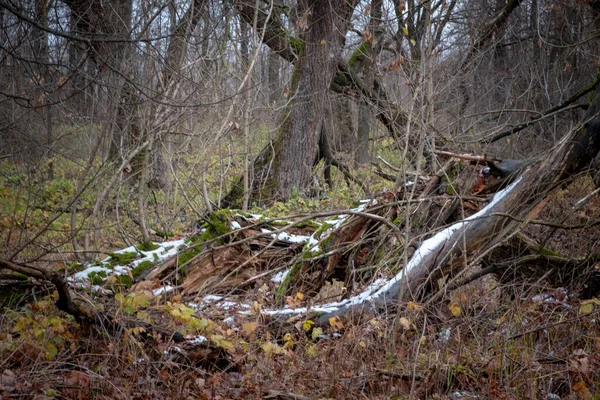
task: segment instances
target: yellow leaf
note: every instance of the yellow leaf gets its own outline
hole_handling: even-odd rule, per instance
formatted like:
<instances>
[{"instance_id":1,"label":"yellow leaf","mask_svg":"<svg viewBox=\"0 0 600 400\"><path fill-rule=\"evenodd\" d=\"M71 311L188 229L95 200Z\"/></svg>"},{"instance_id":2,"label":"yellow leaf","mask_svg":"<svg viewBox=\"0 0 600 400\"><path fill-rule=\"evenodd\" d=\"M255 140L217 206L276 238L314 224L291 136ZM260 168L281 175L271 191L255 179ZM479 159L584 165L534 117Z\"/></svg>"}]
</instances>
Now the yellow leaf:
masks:
<instances>
[{"instance_id":1,"label":"yellow leaf","mask_svg":"<svg viewBox=\"0 0 600 400\"><path fill-rule=\"evenodd\" d=\"M330 326L335 330L342 329L344 325L343 324L342 320L338 317L336 316L329 318L329 320Z\"/></svg>"},{"instance_id":2,"label":"yellow leaf","mask_svg":"<svg viewBox=\"0 0 600 400\"><path fill-rule=\"evenodd\" d=\"M288 348L293 349L295 343L290 333L286 333L283 338L284 344L283 348Z\"/></svg>"},{"instance_id":3,"label":"yellow leaf","mask_svg":"<svg viewBox=\"0 0 600 400\"><path fill-rule=\"evenodd\" d=\"M323 329L319 327L315 328L314 328L312 332L312 339L315 340L318 336L323 334Z\"/></svg>"},{"instance_id":4,"label":"yellow leaf","mask_svg":"<svg viewBox=\"0 0 600 400\"><path fill-rule=\"evenodd\" d=\"M359 341L358 345L363 348L366 348L366 343L363 341Z\"/></svg>"},{"instance_id":5,"label":"yellow leaf","mask_svg":"<svg viewBox=\"0 0 600 400\"><path fill-rule=\"evenodd\" d=\"M412 301L409 301L407 305L407 310L410 311L418 311L422 310L423 307L419 305Z\"/></svg>"},{"instance_id":6,"label":"yellow leaf","mask_svg":"<svg viewBox=\"0 0 600 400\"><path fill-rule=\"evenodd\" d=\"M409 32L406 26L403 26L401 29L405 36L408 36Z\"/></svg>"},{"instance_id":7,"label":"yellow leaf","mask_svg":"<svg viewBox=\"0 0 600 400\"><path fill-rule=\"evenodd\" d=\"M304 294L300 292L299 292L295 294L294 299L297 302L302 301L304 298Z\"/></svg>"},{"instance_id":8,"label":"yellow leaf","mask_svg":"<svg viewBox=\"0 0 600 400\"><path fill-rule=\"evenodd\" d=\"M229 351L232 352L235 350L235 345L230 341L223 338L223 336L219 335L212 335L211 337L211 341L217 345L217 346Z\"/></svg>"},{"instance_id":9,"label":"yellow leaf","mask_svg":"<svg viewBox=\"0 0 600 400\"><path fill-rule=\"evenodd\" d=\"M54 359L58 353L58 349L57 348L52 342L48 342L45 347L46 347L46 356L47 360L54 360Z\"/></svg>"},{"instance_id":10,"label":"yellow leaf","mask_svg":"<svg viewBox=\"0 0 600 400\"><path fill-rule=\"evenodd\" d=\"M248 335L252 334L258 327L258 323L256 322L247 322L249 323L244 323L242 326L242 331Z\"/></svg>"},{"instance_id":11,"label":"yellow leaf","mask_svg":"<svg viewBox=\"0 0 600 400\"><path fill-rule=\"evenodd\" d=\"M262 350L266 353L265 354L269 355L273 352L274 344L270 342L267 342L261 346Z\"/></svg>"},{"instance_id":12,"label":"yellow leaf","mask_svg":"<svg viewBox=\"0 0 600 400\"><path fill-rule=\"evenodd\" d=\"M318 353L317 348L314 344L312 344L306 348L306 353L309 357L313 357L317 356Z\"/></svg>"},{"instance_id":13,"label":"yellow leaf","mask_svg":"<svg viewBox=\"0 0 600 400\"><path fill-rule=\"evenodd\" d=\"M420 339L420 345L425 345L427 339L426 336L422 336Z\"/></svg>"},{"instance_id":14,"label":"yellow leaf","mask_svg":"<svg viewBox=\"0 0 600 400\"><path fill-rule=\"evenodd\" d=\"M310 320L307 320L303 322L303 328L305 332L308 332L312 327L314 325L314 321Z\"/></svg>"},{"instance_id":15,"label":"yellow leaf","mask_svg":"<svg viewBox=\"0 0 600 400\"><path fill-rule=\"evenodd\" d=\"M327 42L325 40L321 40L320 44L323 46L325 46Z\"/></svg>"},{"instance_id":16,"label":"yellow leaf","mask_svg":"<svg viewBox=\"0 0 600 400\"><path fill-rule=\"evenodd\" d=\"M592 303L581 304L579 311L579 314L588 314L594 311L594 304Z\"/></svg>"},{"instance_id":17,"label":"yellow leaf","mask_svg":"<svg viewBox=\"0 0 600 400\"><path fill-rule=\"evenodd\" d=\"M453 315L453 316L458 317L461 315L461 310L462 312L460 305L459 305L455 302L451 302L448 307L448 308Z\"/></svg>"},{"instance_id":18,"label":"yellow leaf","mask_svg":"<svg viewBox=\"0 0 600 400\"><path fill-rule=\"evenodd\" d=\"M415 46L416 44L416 40L415 39L411 39L409 40L412 45Z\"/></svg>"}]
</instances>

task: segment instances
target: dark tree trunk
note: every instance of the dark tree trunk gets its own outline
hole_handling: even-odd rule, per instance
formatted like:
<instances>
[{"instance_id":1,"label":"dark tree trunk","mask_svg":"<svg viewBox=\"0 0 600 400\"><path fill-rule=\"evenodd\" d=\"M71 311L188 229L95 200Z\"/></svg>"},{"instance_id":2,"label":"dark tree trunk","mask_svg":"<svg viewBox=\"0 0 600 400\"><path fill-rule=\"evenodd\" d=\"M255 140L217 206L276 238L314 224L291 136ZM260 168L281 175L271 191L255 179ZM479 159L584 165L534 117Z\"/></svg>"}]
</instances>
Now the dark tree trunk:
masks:
<instances>
[{"instance_id":1,"label":"dark tree trunk","mask_svg":"<svg viewBox=\"0 0 600 400\"><path fill-rule=\"evenodd\" d=\"M273 180L274 196L280 198L289 198L294 190L302 191L310 184L313 166L318 150L318 143L323 121L323 110L326 105L327 95L337 67L337 58L340 54L343 46L349 17L352 9L345 0L328 1L324 0L314 2L303 0L298 2L300 16L307 19L305 32L302 36L303 46L298 60L295 66L292 84L292 98L281 129L279 142L276 147Z\"/></svg>"},{"instance_id":2,"label":"dark tree trunk","mask_svg":"<svg viewBox=\"0 0 600 400\"><path fill-rule=\"evenodd\" d=\"M349 19L355 5L353 1L337 0L322 0L316 1L300 0L298 4L299 21L297 25L301 35L298 58L295 64L290 93L290 98L281 127L272 145L268 146L254 162L255 186L252 190L252 201L270 201L290 198L293 193L302 192L308 188L311 182L312 170L317 155L328 93L338 66L338 59L343 48ZM239 183L224 200L225 204L238 204L241 192Z\"/></svg>"}]
</instances>

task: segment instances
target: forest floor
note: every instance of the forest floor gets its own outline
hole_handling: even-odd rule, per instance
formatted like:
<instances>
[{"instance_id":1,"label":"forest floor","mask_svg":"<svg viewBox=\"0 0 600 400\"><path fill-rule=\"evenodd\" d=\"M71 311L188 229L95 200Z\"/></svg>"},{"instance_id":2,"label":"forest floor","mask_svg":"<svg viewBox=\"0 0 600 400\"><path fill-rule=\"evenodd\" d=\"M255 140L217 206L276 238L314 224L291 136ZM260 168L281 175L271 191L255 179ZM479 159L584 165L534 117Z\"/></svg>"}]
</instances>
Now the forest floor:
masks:
<instances>
[{"instance_id":1,"label":"forest floor","mask_svg":"<svg viewBox=\"0 0 600 400\"><path fill-rule=\"evenodd\" d=\"M262 266L249 263L254 268L248 276L225 269L225 286L195 271L207 271L201 259L208 239L206 228L182 229L150 247L118 247L106 236L103 243L110 253L92 263L66 263L67 258L46 260L48 268L60 267L75 300L90 315L103 315L105 324L91 324L57 309L55 286L35 279L6 281L0 289L0 399L250 399L254 398L305 399L411 399L600 399L600 299L587 299L571 289L545 287L544 282L505 285L490 275L451 292L435 303L405 303L393 305L386 312L331 319L324 325L318 325L310 312L338 305L374 291L395 275L391 268L378 268L352 282L352 294L344 281L332 280L313 293L296 290L281 291L286 271L280 267L306 252L312 256L322 233L344 223L349 215L312 200L297 198L256 215L227 210L229 229L240 231L235 237L255 253L270 250ZM534 227L529 234L548 237L548 245L571 257L582 253L599 228L574 233ZM570 196L578 188L572 187L556 197L541 217L556 218L580 196ZM229 253L228 243L221 243L208 259L212 265L227 265L231 257L246 261L242 253ZM285 225L303 218L284 218L303 206L312 223ZM43 209L36 208L26 217L33 221L27 228L34 232L35 218L43 218ZM50 202L60 203L60 190L54 187ZM361 212L368 203L357 203L348 211ZM51 240L59 241L64 230L56 229ZM68 184L60 181L46 184L62 187ZM598 207L600 200L594 199L589 207ZM9 229L1 239L11 241ZM358 250L358 259L369 258Z\"/></svg>"}]
</instances>

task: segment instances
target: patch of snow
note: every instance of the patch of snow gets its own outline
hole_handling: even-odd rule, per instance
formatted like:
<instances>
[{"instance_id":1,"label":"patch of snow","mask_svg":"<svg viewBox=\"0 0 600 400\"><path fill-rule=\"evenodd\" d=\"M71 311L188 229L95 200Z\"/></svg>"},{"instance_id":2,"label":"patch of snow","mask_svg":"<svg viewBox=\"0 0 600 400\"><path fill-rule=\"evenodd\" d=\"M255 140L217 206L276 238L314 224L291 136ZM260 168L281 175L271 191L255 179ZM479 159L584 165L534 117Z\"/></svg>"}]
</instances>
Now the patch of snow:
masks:
<instances>
[{"instance_id":1,"label":"patch of snow","mask_svg":"<svg viewBox=\"0 0 600 400\"><path fill-rule=\"evenodd\" d=\"M129 253L133 252L134 253L138 253L139 251L135 245L129 247L112 252L118 254L123 254L129 252ZM105 259L105 260L109 260L111 258L110 256Z\"/></svg>"},{"instance_id":2,"label":"patch of snow","mask_svg":"<svg viewBox=\"0 0 600 400\"><path fill-rule=\"evenodd\" d=\"M193 338L194 339L189 340L189 343L198 344L205 342L208 340L207 338L201 335L199 335Z\"/></svg>"},{"instance_id":3,"label":"patch of snow","mask_svg":"<svg viewBox=\"0 0 600 400\"><path fill-rule=\"evenodd\" d=\"M206 302L214 302L222 300L223 298L222 296L214 295L207 295L203 297L203 301Z\"/></svg>"},{"instance_id":4,"label":"patch of snow","mask_svg":"<svg viewBox=\"0 0 600 400\"><path fill-rule=\"evenodd\" d=\"M93 272L104 272L108 275L128 275L132 268L137 266L145 261L161 261L177 254L180 249L188 246L185 242L184 238L179 240L162 242L154 244L158 246L155 250L149 251L140 251L134 246L130 246L126 248L115 251L116 254L122 254L128 252L133 252L137 253L139 258L134 259L127 265L121 265L111 266L110 262L113 257L109 256L99 262L102 265L90 265L89 263L85 269L76 273L69 278L69 282L80 281L84 281L89 279L89 274Z\"/></svg>"},{"instance_id":5,"label":"patch of snow","mask_svg":"<svg viewBox=\"0 0 600 400\"><path fill-rule=\"evenodd\" d=\"M471 392L453 392L449 397L449 399L460 399L464 398L471 399L478 399L481 397Z\"/></svg>"},{"instance_id":6,"label":"patch of snow","mask_svg":"<svg viewBox=\"0 0 600 400\"><path fill-rule=\"evenodd\" d=\"M446 342L450 339L451 335L451 329L449 328L445 328L447 329L442 330L439 334L440 339L444 342Z\"/></svg>"},{"instance_id":7,"label":"patch of snow","mask_svg":"<svg viewBox=\"0 0 600 400\"><path fill-rule=\"evenodd\" d=\"M161 287L153 290L153 292L152 292L154 296L158 296L164 293L166 293L171 291L175 288L174 287L170 285L168 285Z\"/></svg>"},{"instance_id":8,"label":"patch of snow","mask_svg":"<svg viewBox=\"0 0 600 400\"><path fill-rule=\"evenodd\" d=\"M432 252L439 248L441 244L449 240L456 231L466 228L471 221L484 215L502 199L511 192L522 179L520 176L518 179L502 191L496 193L492 200L487 206L475 214L446 228L430 238L424 241L414 254L406 266L393 278L372 297L377 298L385 295L393 285L400 281L413 268L417 266Z\"/></svg>"},{"instance_id":9,"label":"patch of snow","mask_svg":"<svg viewBox=\"0 0 600 400\"><path fill-rule=\"evenodd\" d=\"M271 279L272 282L279 283L283 282L283 281L287 275L290 271L290 269L286 269L288 270L281 271L275 274Z\"/></svg>"},{"instance_id":10,"label":"patch of snow","mask_svg":"<svg viewBox=\"0 0 600 400\"><path fill-rule=\"evenodd\" d=\"M281 232L277 234L272 234L271 236L275 238L276 236L277 240L280 240L285 241L293 243L304 243L310 240L310 237L307 236L290 234L286 232Z\"/></svg>"},{"instance_id":11,"label":"patch of snow","mask_svg":"<svg viewBox=\"0 0 600 400\"><path fill-rule=\"evenodd\" d=\"M229 316L223 320L223 324L224 323L231 326L235 325L235 321L233 317Z\"/></svg>"},{"instance_id":12,"label":"patch of snow","mask_svg":"<svg viewBox=\"0 0 600 400\"><path fill-rule=\"evenodd\" d=\"M78 272L73 275L73 279L78 280L87 280L89 276L92 272L105 272L108 274L112 273L112 270L108 268L101 266L89 266L89 267L83 270Z\"/></svg>"},{"instance_id":13,"label":"patch of snow","mask_svg":"<svg viewBox=\"0 0 600 400\"><path fill-rule=\"evenodd\" d=\"M386 281L381 277L369 285L366 290L359 294L350 298L337 302L333 302L318 306L296 308L292 309L286 306L286 308L275 310L266 310L262 311L263 314L272 315L292 315L305 313L310 309L311 312L317 312L326 313L338 311L339 309L353 305L363 303L368 298Z\"/></svg>"},{"instance_id":14,"label":"patch of snow","mask_svg":"<svg viewBox=\"0 0 600 400\"><path fill-rule=\"evenodd\" d=\"M235 220L231 222L231 225L232 229L241 229L241 225Z\"/></svg>"}]
</instances>

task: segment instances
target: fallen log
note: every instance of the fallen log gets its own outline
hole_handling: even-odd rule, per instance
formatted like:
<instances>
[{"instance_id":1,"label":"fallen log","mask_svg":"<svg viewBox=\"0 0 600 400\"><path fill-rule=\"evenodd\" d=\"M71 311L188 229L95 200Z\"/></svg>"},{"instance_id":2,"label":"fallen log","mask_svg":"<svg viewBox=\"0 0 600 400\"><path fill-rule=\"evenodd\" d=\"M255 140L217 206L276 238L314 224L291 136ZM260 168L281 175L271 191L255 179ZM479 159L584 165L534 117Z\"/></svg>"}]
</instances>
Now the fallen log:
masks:
<instances>
[{"instance_id":1,"label":"fallen log","mask_svg":"<svg viewBox=\"0 0 600 400\"><path fill-rule=\"evenodd\" d=\"M449 271L456 273L466 267L470 261L481 258L515 232L521 230L525 224L519 221L535 218L547 203L549 196L567 180L588 167L600 149L600 89L596 89L594 96L580 126L565 136L547 155L531 165L510 185L496 194L487 206L477 213L444 229L422 243L406 266L386 286L375 293L369 300L388 300L399 301L420 300L431 292L432 283ZM506 218L505 213L515 218Z\"/></svg>"}]
</instances>

